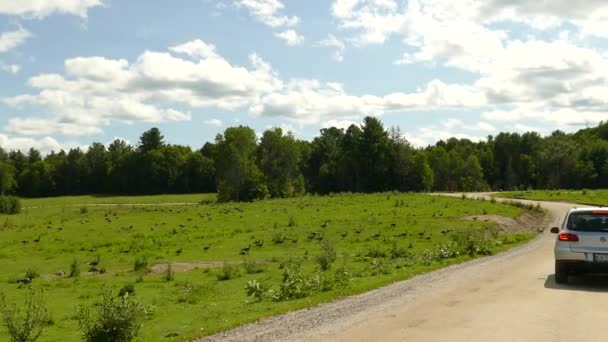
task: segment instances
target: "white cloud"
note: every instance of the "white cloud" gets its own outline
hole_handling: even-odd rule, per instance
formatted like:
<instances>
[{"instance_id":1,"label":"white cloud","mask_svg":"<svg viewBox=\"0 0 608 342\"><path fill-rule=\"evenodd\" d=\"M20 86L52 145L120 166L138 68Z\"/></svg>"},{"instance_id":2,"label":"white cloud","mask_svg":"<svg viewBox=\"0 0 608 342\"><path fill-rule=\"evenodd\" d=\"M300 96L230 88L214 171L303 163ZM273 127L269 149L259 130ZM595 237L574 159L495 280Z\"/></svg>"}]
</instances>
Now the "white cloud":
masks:
<instances>
[{"instance_id":1,"label":"white cloud","mask_svg":"<svg viewBox=\"0 0 608 342\"><path fill-rule=\"evenodd\" d=\"M49 113L46 125L42 125L40 119L20 119L9 126L12 132L24 134L48 134L52 131L63 134L80 135L88 131L86 127L98 128L114 121L131 122L139 121L152 122L189 120L191 115L171 107L175 102L198 108L213 107L229 110L244 107L262 93L272 91L281 84L267 63L255 54L250 56L252 68L234 66L214 53L214 49L199 40L169 48L174 52L188 55L193 59L183 59L166 52L143 52L133 64L121 59L109 59L102 57L77 57L65 61L65 75L53 74L43 74L30 78L28 85L39 90L37 94L26 94L4 99L5 103L16 107L35 106L43 109Z\"/></svg>"},{"instance_id":2,"label":"white cloud","mask_svg":"<svg viewBox=\"0 0 608 342\"><path fill-rule=\"evenodd\" d=\"M300 45L304 42L304 38L303 36L298 34L295 30L291 29L278 33L274 35L279 38L285 42L288 46L296 46Z\"/></svg>"},{"instance_id":3,"label":"white cloud","mask_svg":"<svg viewBox=\"0 0 608 342\"><path fill-rule=\"evenodd\" d=\"M224 124L222 120L214 118L214 119L205 120L204 122L206 125L218 127L222 127Z\"/></svg>"},{"instance_id":4,"label":"white cloud","mask_svg":"<svg viewBox=\"0 0 608 342\"><path fill-rule=\"evenodd\" d=\"M55 13L62 14L68 14L86 18L88 10L92 8L105 5L102 0L6 0L4 1L0 1L0 14L11 15L41 19Z\"/></svg>"},{"instance_id":5,"label":"white cloud","mask_svg":"<svg viewBox=\"0 0 608 342\"><path fill-rule=\"evenodd\" d=\"M31 33L28 31L21 28L19 30L13 31L0 33L0 53L3 53L13 49L23 44L27 39L31 37Z\"/></svg>"},{"instance_id":6,"label":"white cloud","mask_svg":"<svg viewBox=\"0 0 608 342\"><path fill-rule=\"evenodd\" d=\"M439 127L433 126L431 127L424 127L417 130L418 131L404 133L403 135L410 143L416 147L422 148L434 144L440 140L446 140L451 138L462 139L467 139L476 142L485 140L486 138L482 136L475 135L448 130L444 127Z\"/></svg>"},{"instance_id":7,"label":"white cloud","mask_svg":"<svg viewBox=\"0 0 608 342\"><path fill-rule=\"evenodd\" d=\"M489 123L485 122L478 122L477 127L477 128L482 131L493 132L498 130L494 127L494 126Z\"/></svg>"},{"instance_id":8,"label":"white cloud","mask_svg":"<svg viewBox=\"0 0 608 342\"><path fill-rule=\"evenodd\" d=\"M0 134L0 146L6 150L19 150L23 152L27 152L31 148L37 149L44 154L50 153L52 151L60 151L60 150L79 146L75 143L60 143L55 138L47 136L39 139L37 139L26 137L17 137Z\"/></svg>"},{"instance_id":9,"label":"white cloud","mask_svg":"<svg viewBox=\"0 0 608 342\"><path fill-rule=\"evenodd\" d=\"M338 39L333 35L329 34L327 38L318 42L317 45L323 47L327 47L334 48L335 50L333 57L335 61L342 62L344 59L344 52L346 47L345 43Z\"/></svg>"},{"instance_id":10,"label":"white cloud","mask_svg":"<svg viewBox=\"0 0 608 342\"><path fill-rule=\"evenodd\" d=\"M5 72L13 74L17 74L20 70L21 68L19 65L15 64L2 64L0 61L0 70L4 71Z\"/></svg>"},{"instance_id":11,"label":"white cloud","mask_svg":"<svg viewBox=\"0 0 608 342\"><path fill-rule=\"evenodd\" d=\"M347 120L349 119L341 120L336 120L332 119L327 121L323 123L323 127L334 127L343 129L347 129L348 128L352 125L359 125L361 121Z\"/></svg>"},{"instance_id":12,"label":"white cloud","mask_svg":"<svg viewBox=\"0 0 608 342\"><path fill-rule=\"evenodd\" d=\"M289 17L279 13L284 9L285 5L279 0L236 0L236 6L246 8L253 17L260 22L266 25L274 28L286 26L287 27L294 26L299 23L299 18L296 16Z\"/></svg>"}]
</instances>

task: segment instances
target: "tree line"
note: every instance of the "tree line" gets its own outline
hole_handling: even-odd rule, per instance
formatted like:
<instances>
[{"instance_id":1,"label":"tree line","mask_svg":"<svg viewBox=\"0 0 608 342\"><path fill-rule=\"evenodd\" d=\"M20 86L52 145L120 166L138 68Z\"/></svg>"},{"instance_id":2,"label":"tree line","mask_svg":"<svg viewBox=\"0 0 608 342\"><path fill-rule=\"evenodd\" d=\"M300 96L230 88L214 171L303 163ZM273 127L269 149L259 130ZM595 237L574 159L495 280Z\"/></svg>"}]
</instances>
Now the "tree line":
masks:
<instances>
[{"instance_id":1,"label":"tree line","mask_svg":"<svg viewBox=\"0 0 608 342\"><path fill-rule=\"evenodd\" d=\"M415 148L404 138L398 128L387 129L379 119L367 116L361 125L352 125L346 129L333 127L321 129L320 134L311 141L298 140L290 133L277 128L266 130L259 139L254 130L243 126L229 128L198 150L185 146L167 144L158 128L143 132L136 147L118 139L107 146L95 142L85 150L78 148L43 155L34 148L25 153L0 149L0 192L25 197L38 197L91 194L141 194L217 192L219 201L248 201L261 198L291 197L306 193L406 191L468 191L571 188L604 188L608 186L608 122L569 135L558 130L544 137L536 133L501 133L480 142L453 138L422 148Z\"/></svg>"}]
</instances>

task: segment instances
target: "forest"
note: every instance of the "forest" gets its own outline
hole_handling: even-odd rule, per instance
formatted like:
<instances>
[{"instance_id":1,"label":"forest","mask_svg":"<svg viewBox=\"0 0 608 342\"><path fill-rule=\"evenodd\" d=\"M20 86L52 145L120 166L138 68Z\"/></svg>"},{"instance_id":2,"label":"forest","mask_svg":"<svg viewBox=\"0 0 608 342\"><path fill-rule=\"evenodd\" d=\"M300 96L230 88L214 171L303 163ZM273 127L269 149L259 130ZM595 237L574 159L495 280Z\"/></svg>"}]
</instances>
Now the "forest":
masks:
<instances>
[{"instance_id":1,"label":"forest","mask_svg":"<svg viewBox=\"0 0 608 342\"><path fill-rule=\"evenodd\" d=\"M212 142L206 142L199 151L186 146L168 144L159 129L153 128L143 133L135 147L119 139L108 145L93 143L85 150L78 148L43 155L33 148L26 152L0 150L0 189L2 193L26 197L42 197L89 194L116 194L204 193L217 192L219 201L248 201L264 198L291 197L306 193L321 194L340 192L370 193L394 190L404 192L603 188L608 187L608 123L569 134L557 130L546 137L534 132L523 133L501 133L480 142L454 138L423 148L414 148L396 127L386 128L378 118L366 117L360 126L352 125L346 129L332 127L321 129L320 134L311 141L300 140L278 128L268 129L259 139L252 128L241 126L228 128Z\"/></svg>"}]
</instances>

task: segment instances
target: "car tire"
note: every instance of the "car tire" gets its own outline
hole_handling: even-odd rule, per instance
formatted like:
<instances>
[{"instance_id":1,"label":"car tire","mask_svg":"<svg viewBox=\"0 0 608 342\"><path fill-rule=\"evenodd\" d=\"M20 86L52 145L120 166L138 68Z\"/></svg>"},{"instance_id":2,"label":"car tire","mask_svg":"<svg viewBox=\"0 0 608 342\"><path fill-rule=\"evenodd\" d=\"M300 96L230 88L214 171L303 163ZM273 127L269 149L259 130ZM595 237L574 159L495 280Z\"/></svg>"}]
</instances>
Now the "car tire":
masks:
<instances>
[{"instance_id":1,"label":"car tire","mask_svg":"<svg viewBox=\"0 0 608 342\"><path fill-rule=\"evenodd\" d=\"M555 282L558 284L567 284L568 282L568 273L566 267L560 263L556 261L555 266Z\"/></svg>"}]
</instances>

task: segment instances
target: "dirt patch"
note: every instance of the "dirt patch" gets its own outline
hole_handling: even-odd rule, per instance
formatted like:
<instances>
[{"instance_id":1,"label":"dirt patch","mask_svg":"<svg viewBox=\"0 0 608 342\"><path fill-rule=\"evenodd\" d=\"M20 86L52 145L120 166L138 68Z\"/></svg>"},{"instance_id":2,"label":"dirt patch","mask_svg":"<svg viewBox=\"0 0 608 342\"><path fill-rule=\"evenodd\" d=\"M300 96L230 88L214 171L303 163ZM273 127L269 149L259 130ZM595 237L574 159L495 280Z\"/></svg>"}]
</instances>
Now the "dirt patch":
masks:
<instances>
[{"instance_id":1,"label":"dirt patch","mask_svg":"<svg viewBox=\"0 0 608 342\"><path fill-rule=\"evenodd\" d=\"M462 219L472 221L492 222L497 224L503 231L512 233L517 232L544 232L544 223L546 216L543 212L536 212L528 211L516 219L497 215L480 215L463 217Z\"/></svg>"},{"instance_id":2,"label":"dirt patch","mask_svg":"<svg viewBox=\"0 0 608 342\"><path fill-rule=\"evenodd\" d=\"M199 262L177 263L171 263L171 271L177 273L183 273L192 271L198 269L203 269L218 268L224 266L224 264L236 265L240 265L244 263L243 261L235 261L219 262L215 261L213 262ZM150 268L150 274L159 274L163 273L167 271L167 263L162 263L154 265ZM260 261L256 261L257 264L265 264L269 262L264 260Z\"/></svg>"}]
</instances>

